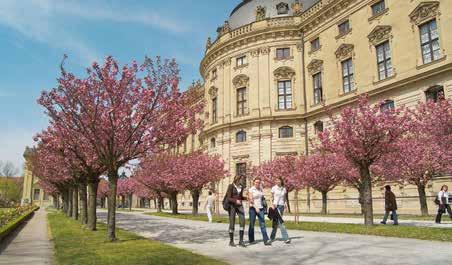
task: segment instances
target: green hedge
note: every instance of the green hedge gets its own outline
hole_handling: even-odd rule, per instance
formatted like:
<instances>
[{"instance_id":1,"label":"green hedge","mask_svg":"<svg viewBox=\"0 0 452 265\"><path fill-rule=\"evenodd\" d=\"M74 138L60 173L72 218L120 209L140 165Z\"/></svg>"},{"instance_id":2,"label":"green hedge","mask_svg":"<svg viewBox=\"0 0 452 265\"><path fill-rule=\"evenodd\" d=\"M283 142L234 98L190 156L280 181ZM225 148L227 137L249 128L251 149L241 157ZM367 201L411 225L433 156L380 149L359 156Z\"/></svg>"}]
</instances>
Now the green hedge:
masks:
<instances>
[{"instance_id":1,"label":"green hedge","mask_svg":"<svg viewBox=\"0 0 452 265\"><path fill-rule=\"evenodd\" d=\"M25 207L19 207L15 209L5 212L0 215L0 219L2 223L2 225L0 228L0 241L1 241L17 228L17 227L25 221L32 217L35 211L39 209L39 207L35 206L27 206ZM5 221L7 220L8 222Z\"/></svg>"}]
</instances>

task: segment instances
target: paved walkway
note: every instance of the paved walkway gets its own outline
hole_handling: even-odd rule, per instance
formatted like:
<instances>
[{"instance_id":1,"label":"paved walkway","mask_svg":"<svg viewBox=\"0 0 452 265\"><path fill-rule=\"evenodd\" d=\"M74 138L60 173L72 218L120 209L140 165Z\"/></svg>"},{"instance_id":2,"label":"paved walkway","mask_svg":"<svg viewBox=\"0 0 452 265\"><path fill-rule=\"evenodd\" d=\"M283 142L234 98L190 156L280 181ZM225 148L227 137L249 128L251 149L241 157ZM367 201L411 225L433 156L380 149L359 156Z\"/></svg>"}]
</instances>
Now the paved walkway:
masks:
<instances>
[{"instance_id":1,"label":"paved walkway","mask_svg":"<svg viewBox=\"0 0 452 265\"><path fill-rule=\"evenodd\" d=\"M227 228L226 224L203 222L143 215L143 213L117 213L117 221L118 227L135 232L147 238L156 239L175 246L193 251L200 254L210 256L230 263L243 265L252 264L302 264L333 265L337 264L352 265L356 264L363 265L399 265L452 264L452 243L446 243L417 240L341 234L311 232L291 230L289 234L292 239L292 244L287 245L280 241L274 242L272 246L264 246L258 228L256 230L256 239L260 240L259 244L242 248L232 248L227 246L228 242ZM99 212L99 218L105 222L106 212Z\"/></svg>"},{"instance_id":2,"label":"paved walkway","mask_svg":"<svg viewBox=\"0 0 452 265\"><path fill-rule=\"evenodd\" d=\"M2 247L0 250L0 265L37 265L52 264L53 248L52 244L49 240L46 211L41 209L35 213L33 217L20 230L15 232L15 235L10 236L10 242L4 242L8 245Z\"/></svg>"}]
</instances>

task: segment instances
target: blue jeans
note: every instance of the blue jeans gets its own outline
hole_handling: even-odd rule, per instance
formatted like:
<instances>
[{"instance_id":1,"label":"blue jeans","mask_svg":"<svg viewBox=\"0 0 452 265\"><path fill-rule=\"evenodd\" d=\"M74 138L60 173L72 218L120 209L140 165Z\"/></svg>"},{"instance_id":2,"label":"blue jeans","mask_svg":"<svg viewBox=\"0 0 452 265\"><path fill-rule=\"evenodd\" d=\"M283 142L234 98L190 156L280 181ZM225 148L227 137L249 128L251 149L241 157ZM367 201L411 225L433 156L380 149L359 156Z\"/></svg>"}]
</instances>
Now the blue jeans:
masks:
<instances>
[{"instance_id":1,"label":"blue jeans","mask_svg":"<svg viewBox=\"0 0 452 265\"><path fill-rule=\"evenodd\" d=\"M272 230L270 238L273 240L276 238L277 229L279 225L279 227L281 231L283 241L285 241L289 239L289 237L286 229L284 223L283 223L278 220L273 220L272 225ZM284 206L280 205L278 205L277 208L282 218L284 211Z\"/></svg>"},{"instance_id":2,"label":"blue jeans","mask_svg":"<svg viewBox=\"0 0 452 265\"><path fill-rule=\"evenodd\" d=\"M383 220L384 223L386 223L389 216L389 214L391 211L394 219L394 221L393 219L394 223L394 224L398 224L398 217L396 211L397 210L389 211L385 210L385 214Z\"/></svg>"},{"instance_id":3,"label":"blue jeans","mask_svg":"<svg viewBox=\"0 0 452 265\"><path fill-rule=\"evenodd\" d=\"M249 210L249 227L248 232L249 242L251 243L255 241L254 234L254 225L255 227L256 216L258 217L260 229L263 237L264 242L268 242L269 238L267 234L265 223L265 216L263 210L264 209L260 209L259 213L257 213L254 207L250 207Z\"/></svg>"}]
</instances>

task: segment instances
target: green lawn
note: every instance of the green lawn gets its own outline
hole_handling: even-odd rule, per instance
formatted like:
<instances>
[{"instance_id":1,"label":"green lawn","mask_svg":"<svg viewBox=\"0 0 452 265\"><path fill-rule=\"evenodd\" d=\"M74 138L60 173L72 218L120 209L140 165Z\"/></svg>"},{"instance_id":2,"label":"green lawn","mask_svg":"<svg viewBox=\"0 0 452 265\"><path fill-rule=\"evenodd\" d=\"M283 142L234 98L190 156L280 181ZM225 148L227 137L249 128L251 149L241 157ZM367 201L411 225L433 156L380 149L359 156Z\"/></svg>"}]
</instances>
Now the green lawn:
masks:
<instances>
[{"instance_id":1,"label":"green lawn","mask_svg":"<svg viewBox=\"0 0 452 265\"><path fill-rule=\"evenodd\" d=\"M363 225L355 224L322 223L318 222L301 222L297 224L291 221L286 221L285 224L288 229L321 232L346 233L352 234L371 235L388 237L409 238L415 239L428 240L452 242L452 229L448 228L431 228L407 226L377 225L371 227L367 227ZM184 219L203 221L208 221L207 217L203 215L194 216L189 214L183 214L175 215L168 213L145 213L148 215ZM228 217L214 217L213 221L220 223L228 223ZM266 219L267 227L271 227L270 221Z\"/></svg>"},{"instance_id":2,"label":"green lawn","mask_svg":"<svg viewBox=\"0 0 452 265\"><path fill-rule=\"evenodd\" d=\"M363 215L359 214L328 214L326 215L318 213L300 213L300 216L317 217L322 217L353 218L363 218ZM435 219L435 215L424 216L418 215L412 215L398 214L399 220L404 220L402 219L409 220L434 221ZM293 215L291 216L295 215L293 214L285 213L285 215ZM378 214L374 214L375 216L379 216ZM384 214L380 214L381 218Z\"/></svg>"},{"instance_id":3,"label":"green lawn","mask_svg":"<svg viewBox=\"0 0 452 265\"><path fill-rule=\"evenodd\" d=\"M68 218L61 213L57 212L49 212L48 216L49 224L55 247L55 259L59 265L79 264L82 265L108 265L125 264L130 265L161 264L225 264L225 263L184 250L161 243L157 241L149 240L132 233L117 228L117 236L119 240L115 242L106 242L106 226L103 224L98 224L98 231L89 231L83 228L78 222Z\"/></svg>"}]
</instances>

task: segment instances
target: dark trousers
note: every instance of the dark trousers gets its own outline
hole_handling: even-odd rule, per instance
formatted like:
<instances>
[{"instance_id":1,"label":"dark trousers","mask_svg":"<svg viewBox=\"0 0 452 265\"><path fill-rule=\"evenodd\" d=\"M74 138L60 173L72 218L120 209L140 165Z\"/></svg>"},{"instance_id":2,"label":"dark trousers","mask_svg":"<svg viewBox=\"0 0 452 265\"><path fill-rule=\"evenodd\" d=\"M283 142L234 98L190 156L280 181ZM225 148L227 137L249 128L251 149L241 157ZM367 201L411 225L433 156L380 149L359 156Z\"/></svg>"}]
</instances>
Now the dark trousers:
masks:
<instances>
[{"instance_id":1,"label":"dark trousers","mask_svg":"<svg viewBox=\"0 0 452 265\"><path fill-rule=\"evenodd\" d=\"M438 206L438 211L435 222L437 223L441 223L442 215L444 213L447 211L449 215L449 216L452 220L452 213L451 206L448 204L442 204Z\"/></svg>"},{"instance_id":2,"label":"dark trousers","mask_svg":"<svg viewBox=\"0 0 452 265\"><path fill-rule=\"evenodd\" d=\"M244 209L243 206L236 207L232 205L229 211L229 232L232 233L234 232L235 224L235 218L236 214L238 215L239 219L239 221L240 231L244 231L245 223Z\"/></svg>"}]
</instances>

